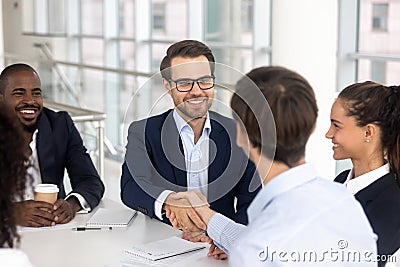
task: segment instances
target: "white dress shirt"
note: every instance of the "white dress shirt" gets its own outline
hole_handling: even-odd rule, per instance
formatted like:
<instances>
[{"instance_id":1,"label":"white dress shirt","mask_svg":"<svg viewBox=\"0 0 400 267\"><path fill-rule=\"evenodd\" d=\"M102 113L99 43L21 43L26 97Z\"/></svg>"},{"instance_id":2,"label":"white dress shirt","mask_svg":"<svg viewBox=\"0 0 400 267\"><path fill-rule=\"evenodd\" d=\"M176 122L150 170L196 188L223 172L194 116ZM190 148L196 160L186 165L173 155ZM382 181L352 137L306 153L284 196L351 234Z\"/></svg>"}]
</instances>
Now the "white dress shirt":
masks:
<instances>
[{"instance_id":1,"label":"white dress shirt","mask_svg":"<svg viewBox=\"0 0 400 267\"><path fill-rule=\"evenodd\" d=\"M34 267L30 262L26 254L20 250L18 249L4 248L0 248L0 260L1 266L8 267Z\"/></svg>"},{"instance_id":2,"label":"white dress shirt","mask_svg":"<svg viewBox=\"0 0 400 267\"><path fill-rule=\"evenodd\" d=\"M207 196L208 180L209 152L209 137L211 130L211 126L209 114L207 113L205 122L202 133L198 141L194 144L194 132L188 123L180 116L178 112L174 108L173 113L173 117L177 128L181 138L184 151L186 165L187 179L187 184L188 190L197 190L205 196ZM158 197L155 202L154 207L155 215L160 219L162 219L162 207L169 194L174 191L169 190L164 190Z\"/></svg>"},{"instance_id":3,"label":"white dress shirt","mask_svg":"<svg viewBox=\"0 0 400 267\"><path fill-rule=\"evenodd\" d=\"M348 190L354 195L374 182L380 178L384 176L390 172L390 168L389 163L386 163L386 164L376 169L364 174L354 178L352 177L354 176L353 169L351 169L348 175L347 179L344 184L345 184Z\"/></svg>"},{"instance_id":4,"label":"white dress shirt","mask_svg":"<svg viewBox=\"0 0 400 267\"><path fill-rule=\"evenodd\" d=\"M214 215L209 222L207 232L217 245L229 253L229 266L339 266L377 266L374 262L368 260L376 255L376 237L365 215L361 206L342 184L334 183L318 176L314 168L311 164L306 163L288 170L275 177L263 187L248 208L248 215L249 223L247 227L239 224L219 214ZM342 256L354 253L360 253L360 263L357 259L345 261ZM308 260L310 255L315 256L317 260Z\"/></svg>"},{"instance_id":5,"label":"white dress shirt","mask_svg":"<svg viewBox=\"0 0 400 267\"><path fill-rule=\"evenodd\" d=\"M32 139L29 145L32 152L29 158L29 162L31 166L27 169L27 173L32 177L32 185L28 179L25 189L24 200L34 199L34 195L33 188L38 184L42 183L40 168L37 151L37 139L38 129L33 134ZM78 213L86 213L92 211L90 206L82 195L78 193L71 193L65 198L66 200L72 196L75 196L78 200L82 209Z\"/></svg>"}]
</instances>

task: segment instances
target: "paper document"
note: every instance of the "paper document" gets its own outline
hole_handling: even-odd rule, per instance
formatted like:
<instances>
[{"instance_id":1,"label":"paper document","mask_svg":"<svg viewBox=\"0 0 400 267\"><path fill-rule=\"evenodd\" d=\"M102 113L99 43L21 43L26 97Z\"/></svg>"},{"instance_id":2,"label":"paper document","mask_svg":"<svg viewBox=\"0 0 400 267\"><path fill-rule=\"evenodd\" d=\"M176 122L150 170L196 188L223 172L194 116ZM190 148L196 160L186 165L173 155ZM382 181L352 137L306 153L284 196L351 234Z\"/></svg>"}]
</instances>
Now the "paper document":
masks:
<instances>
[{"instance_id":1,"label":"paper document","mask_svg":"<svg viewBox=\"0 0 400 267\"><path fill-rule=\"evenodd\" d=\"M126 209L120 209L112 210L101 208L100 207L88 221L87 220L86 226L87 228L94 227L124 227L128 226L137 213L137 211Z\"/></svg>"},{"instance_id":2,"label":"paper document","mask_svg":"<svg viewBox=\"0 0 400 267\"><path fill-rule=\"evenodd\" d=\"M181 267L185 267L189 266L198 261L202 259L207 259L207 254L208 250L202 250L199 250L167 258L154 261L150 260L137 256L130 255L126 254L119 259L116 259L104 265L104 266L109 267L164 267L168 266Z\"/></svg>"},{"instance_id":3,"label":"paper document","mask_svg":"<svg viewBox=\"0 0 400 267\"><path fill-rule=\"evenodd\" d=\"M157 241L135 246L129 249L125 249L125 253L126 253L135 257L140 257L149 260L155 261L168 258L179 255L189 252L198 250L202 249L206 247L203 243L194 243L183 239L179 237L174 236L169 238Z\"/></svg>"},{"instance_id":4,"label":"paper document","mask_svg":"<svg viewBox=\"0 0 400 267\"><path fill-rule=\"evenodd\" d=\"M18 226L17 229L19 233L32 232L36 232L52 230L69 229L70 229L76 226L77 224L76 218L73 219L73 220L65 224L56 224L55 226L39 227L22 227Z\"/></svg>"}]
</instances>

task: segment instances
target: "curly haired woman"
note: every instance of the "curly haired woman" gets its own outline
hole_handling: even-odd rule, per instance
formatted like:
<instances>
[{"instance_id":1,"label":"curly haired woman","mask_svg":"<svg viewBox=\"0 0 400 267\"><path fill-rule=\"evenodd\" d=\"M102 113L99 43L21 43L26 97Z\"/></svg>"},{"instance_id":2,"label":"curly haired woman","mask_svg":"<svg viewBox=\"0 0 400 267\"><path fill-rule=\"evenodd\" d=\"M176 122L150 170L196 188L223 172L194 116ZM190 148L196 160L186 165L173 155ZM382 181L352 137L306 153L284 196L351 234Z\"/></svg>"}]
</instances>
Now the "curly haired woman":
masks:
<instances>
[{"instance_id":1,"label":"curly haired woman","mask_svg":"<svg viewBox=\"0 0 400 267\"><path fill-rule=\"evenodd\" d=\"M14 217L13 203L15 199L22 198L25 187L28 180L26 163L28 158L25 153L24 143L20 127L7 111L1 104L0 107L0 186L1 190L0 199L0 262L2 266L29 267L33 266L29 261L26 255L20 250L15 248L19 248L20 237L17 232L17 229Z\"/></svg>"}]
</instances>

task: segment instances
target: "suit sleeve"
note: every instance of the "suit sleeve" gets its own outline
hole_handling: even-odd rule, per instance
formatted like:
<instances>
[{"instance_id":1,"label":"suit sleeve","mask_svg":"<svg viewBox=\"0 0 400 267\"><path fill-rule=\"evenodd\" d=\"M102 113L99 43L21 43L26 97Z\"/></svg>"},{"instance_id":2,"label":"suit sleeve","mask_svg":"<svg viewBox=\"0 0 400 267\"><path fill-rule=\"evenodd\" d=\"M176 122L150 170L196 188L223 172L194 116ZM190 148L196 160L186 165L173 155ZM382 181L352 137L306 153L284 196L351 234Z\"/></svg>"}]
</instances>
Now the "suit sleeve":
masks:
<instances>
[{"instance_id":1,"label":"suit sleeve","mask_svg":"<svg viewBox=\"0 0 400 267\"><path fill-rule=\"evenodd\" d=\"M164 190L171 186L163 185L163 181L166 182L158 173L153 166L151 159L153 156L150 146L146 146L145 138L145 129L146 121L140 121L138 122L133 122L129 128L128 135L128 141L125 159L125 161L122 167L121 186L121 201L127 206L153 218L155 218L154 203L157 198Z\"/></svg>"},{"instance_id":2,"label":"suit sleeve","mask_svg":"<svg viewBox=\"0 0 400 267\"><path fill-rule=\"evenodd\" d=\"M81 137L70 116L66 114L66 120L68 132L67 152L66 159L66 167L71 183L73 193L77 193L83 196L92 209L98 205L104 193L105 188L91 159L85 148Z\"/></svg>"},{"instance_id":3,"label":"suit sleeve","mask_svg":"<svg viewBox=\"0 0 400 267\"><path fill-rule=\"evenodd\" d=\"M248 221L247 214L247 209L261 188L261 181L257 172L254 164L251 160L247 160L247 163L243 174L237 186L236 185L236 190L235 194L237 201L236 209L236 213L233 220L244 225L247 225Z\"/></svg>"}]
</instances>

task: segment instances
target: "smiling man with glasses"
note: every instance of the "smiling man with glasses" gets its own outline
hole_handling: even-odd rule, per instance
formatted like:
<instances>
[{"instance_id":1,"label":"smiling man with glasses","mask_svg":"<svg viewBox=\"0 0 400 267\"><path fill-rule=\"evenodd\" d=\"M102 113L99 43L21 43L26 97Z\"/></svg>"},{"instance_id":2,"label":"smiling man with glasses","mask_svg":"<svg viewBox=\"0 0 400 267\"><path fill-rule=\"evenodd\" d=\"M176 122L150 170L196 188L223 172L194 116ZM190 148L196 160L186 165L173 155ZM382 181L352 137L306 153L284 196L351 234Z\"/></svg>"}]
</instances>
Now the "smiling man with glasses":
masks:
<instances>
[{"instance_id":1,"label":"smiling man with glasses","mask_svg":"<svg viewBox=\"0 0 400 267\"><path fill-rule=\"evenodd\" d=\"M174 200L172 196L177 192L194 189L206 196L211 207L238 222L247 225L247 208L260 188L251 189L250 182L255 174L255 166L236 144L236 125L232 120L209 110L214 98L215 66L213 53L205 44L194 40L185 40L171 45L160 65L163 85L172 98L175 108L162 114L132 123L129 129L126 155L121 180L121 198L126 205L147 215L169 223L167 216L172 213L176 216L184 238L194 241L206 240L202 230L205 229L205 225L187 201L181 200ZM238 201L235 207L235 197Z\"/></svg>"}]
</instances>

